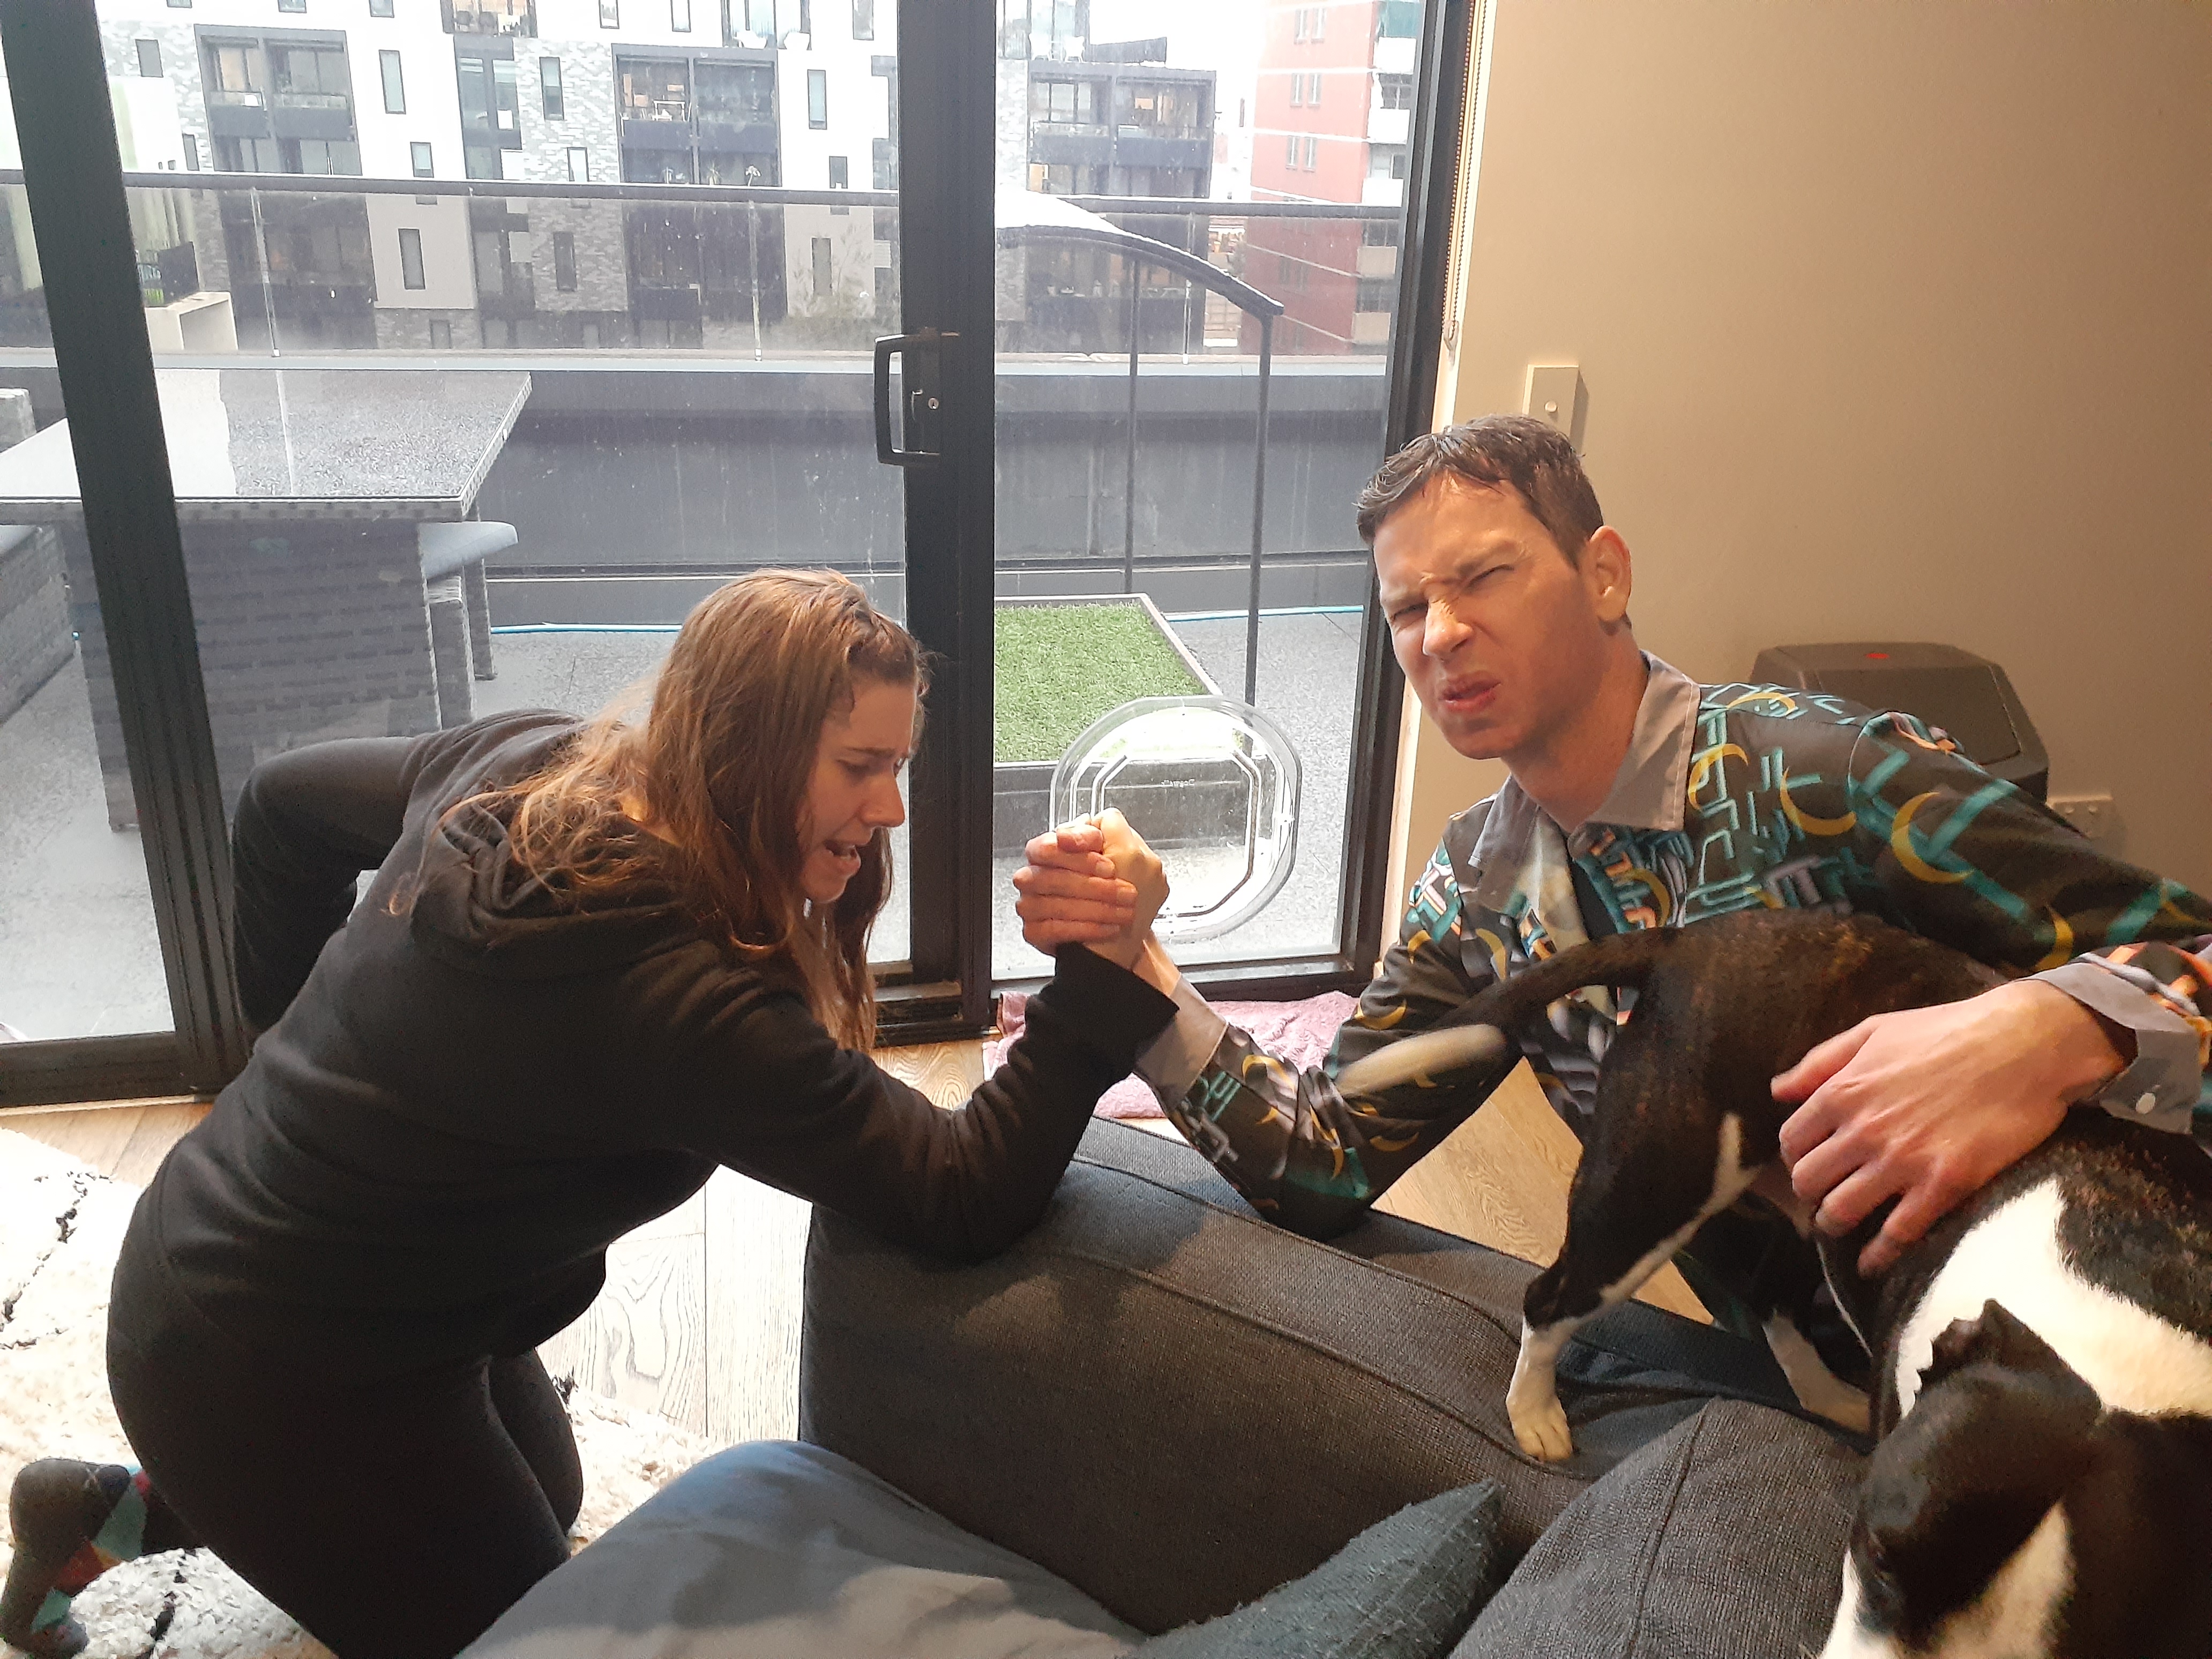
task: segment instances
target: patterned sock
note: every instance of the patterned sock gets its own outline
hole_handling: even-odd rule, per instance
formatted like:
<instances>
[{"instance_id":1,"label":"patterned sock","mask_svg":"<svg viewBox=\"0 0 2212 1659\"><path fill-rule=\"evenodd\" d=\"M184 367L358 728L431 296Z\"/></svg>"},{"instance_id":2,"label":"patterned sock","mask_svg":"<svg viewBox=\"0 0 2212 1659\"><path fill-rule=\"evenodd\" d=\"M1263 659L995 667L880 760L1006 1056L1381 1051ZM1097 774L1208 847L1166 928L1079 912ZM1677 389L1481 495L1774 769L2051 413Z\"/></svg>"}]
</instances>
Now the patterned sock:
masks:
<instances>
[{"instance_id":1,"label":"patterned sock","mask_svg":"<svg viewBox=\"0 0 2212 1659\"><path fill-rule=\"evenodd\" d=\"M72 1598L107 1569L149 1553L187 1546L193 1541L152 1490L143 1472L116 1464L97 1465L70 1459L45 1459L23 1467L15 1479L9 1503L15 1553L0 1597L0 1639L41 1659L69 1659L86 1645L86 1633L70 1614Z\"/></svg>"}]
</instances>

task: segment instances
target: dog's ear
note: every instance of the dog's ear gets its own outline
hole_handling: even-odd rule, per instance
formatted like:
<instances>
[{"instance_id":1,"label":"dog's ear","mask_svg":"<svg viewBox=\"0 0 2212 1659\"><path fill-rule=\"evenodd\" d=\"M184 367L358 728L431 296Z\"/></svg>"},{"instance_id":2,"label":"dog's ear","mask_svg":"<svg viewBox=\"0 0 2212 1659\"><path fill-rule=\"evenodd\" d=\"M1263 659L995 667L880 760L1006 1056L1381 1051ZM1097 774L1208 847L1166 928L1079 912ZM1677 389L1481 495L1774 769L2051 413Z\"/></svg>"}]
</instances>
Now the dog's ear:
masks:
<instances>
[{"instance_id":1,"label":"dog's ear","mask_svg":"<svg viewBox=\"0 0 2212 1659\"><path fill-rule=\"evenodd\" d=\"M1992 1298L1976 1319L1955 1321L1934 1340L1931 1362L1921 1373L1922 1392L1926 1392L1970 1365L1990 1364L2035 1379L2047 1390L2047 1398L2063 1415L2086 1427L2094 1423L2102 1406L2097 1395L2040 1335Z\"/></svg>"}]
</instances>

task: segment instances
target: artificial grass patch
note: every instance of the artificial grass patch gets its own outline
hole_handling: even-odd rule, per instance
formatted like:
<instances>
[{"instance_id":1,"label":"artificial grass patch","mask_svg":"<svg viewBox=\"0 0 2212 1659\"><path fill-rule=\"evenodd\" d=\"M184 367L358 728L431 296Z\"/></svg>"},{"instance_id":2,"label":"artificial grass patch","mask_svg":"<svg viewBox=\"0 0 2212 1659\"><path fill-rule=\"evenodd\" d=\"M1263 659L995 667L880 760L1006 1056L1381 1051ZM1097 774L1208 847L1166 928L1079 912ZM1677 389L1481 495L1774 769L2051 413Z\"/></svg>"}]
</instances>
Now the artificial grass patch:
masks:
<instances>
[{"instance_id":1,"label":"artificial grass patch","mask_svg":"<svg viewBox=\"0 0 2212 1659\"><path fill-rule=\"evenodd\" d=\"M1140 606L1133 604L999 606L995 612L996 679L995 760L1000 763L1057 761L1075 738L1105 712L1139 697L1200 694L1205 690Z\"/></svg>"}]
</instances>

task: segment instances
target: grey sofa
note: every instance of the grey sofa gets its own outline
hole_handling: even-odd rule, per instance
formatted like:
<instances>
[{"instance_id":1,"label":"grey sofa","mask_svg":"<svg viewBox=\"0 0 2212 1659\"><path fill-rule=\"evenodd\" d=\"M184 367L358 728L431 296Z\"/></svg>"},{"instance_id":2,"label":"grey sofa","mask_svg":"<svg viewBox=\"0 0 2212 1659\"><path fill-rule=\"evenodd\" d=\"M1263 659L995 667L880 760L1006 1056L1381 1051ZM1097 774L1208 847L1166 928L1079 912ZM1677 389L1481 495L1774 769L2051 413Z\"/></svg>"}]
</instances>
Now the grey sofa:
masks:
<instances>
[{"instance_id":1,"label":"grey sofa","mask_svg":"<svg viewBox=\"0 0 2212 1659\"><path fill-rule=\"evenodd\" d=\"M1529 1265L1421 1226L1378 1214L1328 1245L1296 1237L1259 1219L1198 1155L1180 1145L1106 1121L1094 1123L1040 1226L1003 1255L975 1267L936 1267L817 1211L806 1265L800 1436L859 1463L959 1525L1051 1570L1139 1629L1154 1632L1224 1611L1316 1566L1359 1529L1405 1504L1487 1476L1504 1486L1508 1549L1526 1558L1459 1653L1744 1655L1817 1650L1833 1610L1860 1452L1825 1426L1780 1408L1788 1389L1765 1352L1729 1335L1633 1304L1589 1326L1561 1364L1578 1456L1566 1468L1540 1466L1515 1447L1498 1384L1510 1372Z\"/></svg>"},{"instance_id":2,"label":"grey sofa","mask_svg":"<svg viewBox=\"0 0 2212 1659\"><path fill-rule=\"evenodd\" d=\"M799 1447L742 1447L703 1463L523 1598L468 1659L686 1659L691 1655L1050 1656L1067 1659L1127 1653L1142 1637L1224 1613L1317 1567L1362 1529L1419 1500L1488 1479L1502 1488L1501 1543L1519 1565L1460 1638L1453 1659L1759 1659L1818 1650L1833 1612L1859 1450L1790 1409L1779 1374L1753 1345L1636 1304L1595 1321L1561 1364L1578 1455L1569 1466L1543 1467L1516 1450L1503 1408L1528 1265L1383 1215L1325 1245L1260 1221L1188 1148L1105 1121L1094 1123L1040 1225L1001 1256L975 1267L934 1265L817 1210L805 1262Z\"/></svg>"}]
</instances>

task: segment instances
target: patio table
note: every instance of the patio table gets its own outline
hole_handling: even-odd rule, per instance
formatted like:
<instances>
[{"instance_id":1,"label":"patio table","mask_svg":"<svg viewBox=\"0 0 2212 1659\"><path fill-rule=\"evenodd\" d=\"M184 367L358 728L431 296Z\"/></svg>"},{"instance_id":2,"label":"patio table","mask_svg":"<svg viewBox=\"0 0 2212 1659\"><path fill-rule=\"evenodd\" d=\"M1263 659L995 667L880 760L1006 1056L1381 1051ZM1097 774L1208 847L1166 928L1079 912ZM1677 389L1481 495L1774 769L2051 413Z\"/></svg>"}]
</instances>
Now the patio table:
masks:
<instances>
[{"instance_id":1,"label":"patio table","mask_svg":"<svg viewBox=\"0 0 2212 1659\"><path fill-rule=\"evenodd\" d=\"M230 810L252 764L283 750L331 737L409 735L439 728L439 694L417 536L421 524L465 520L530 393L530 375L518 371L431 371L368 368L158 369L156 376L224 801ZM72 451L64 420L0 453L0 524L52 524L63 540L74 623L82 651L111 819L118 829L136 821L104 632L100 627Z\"/></svg>"}]
</instances>

